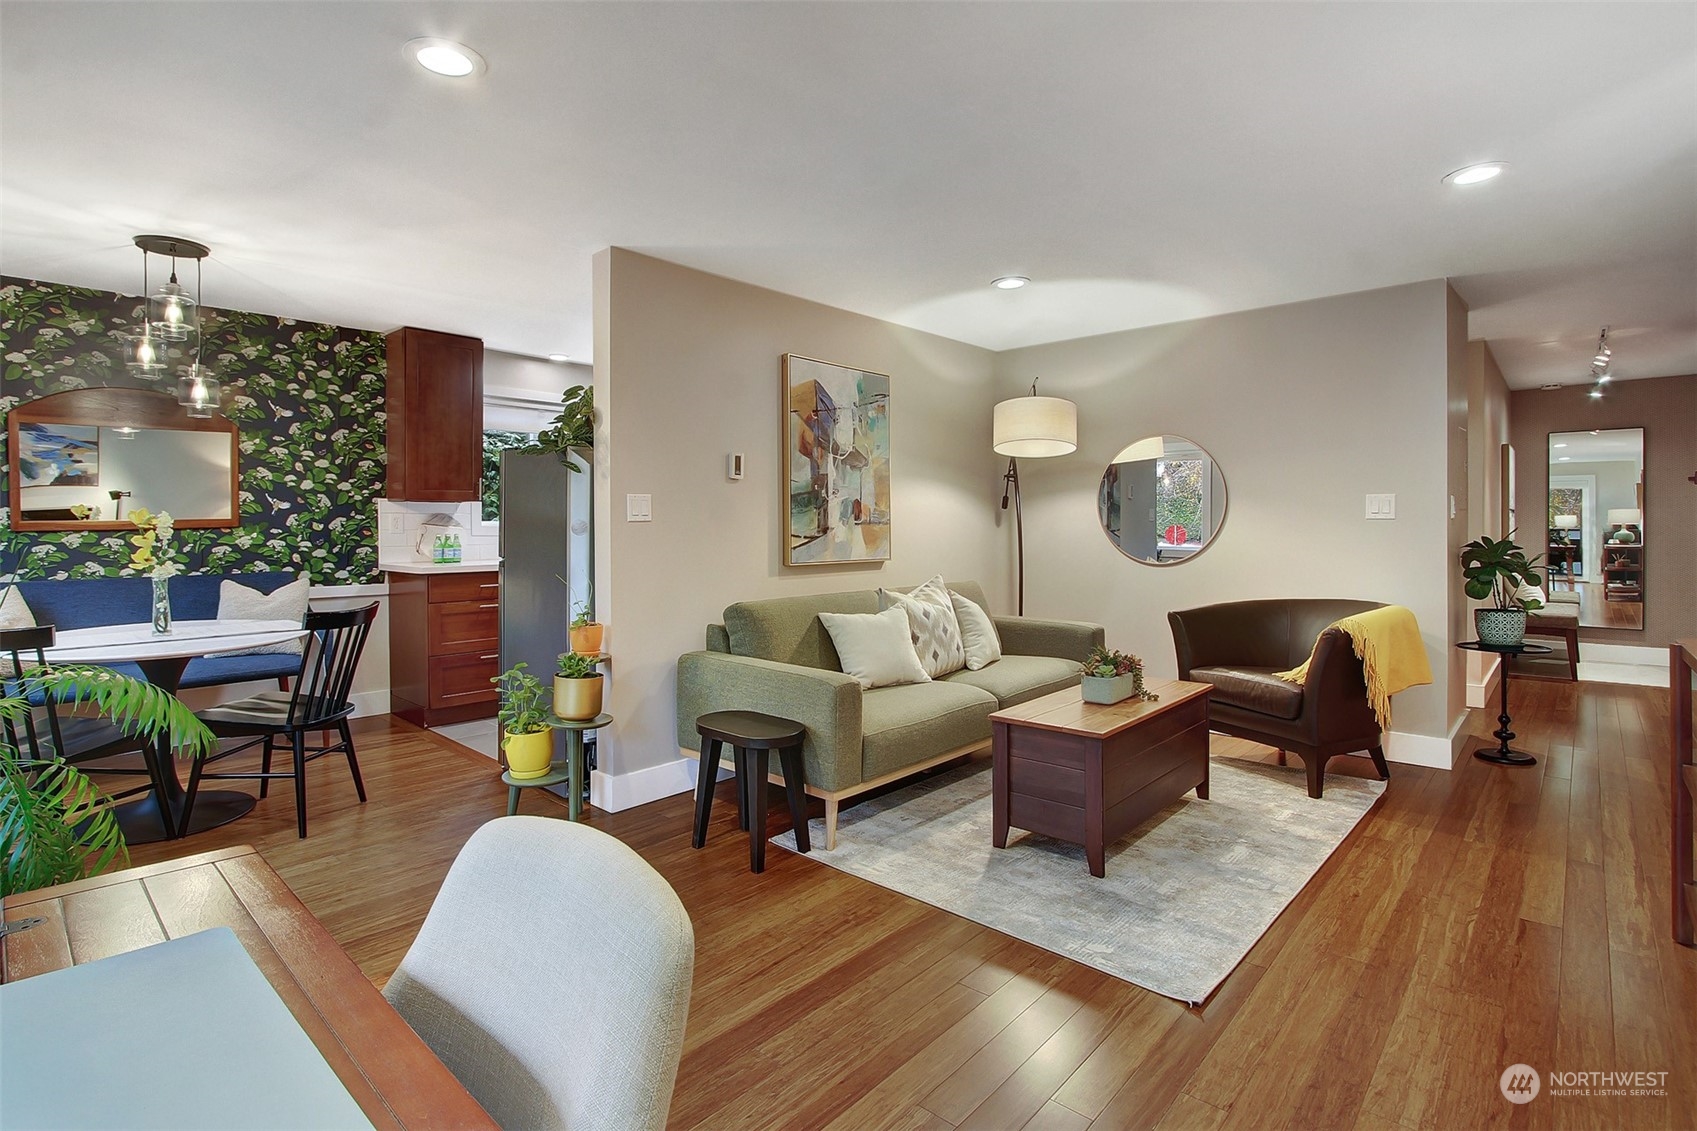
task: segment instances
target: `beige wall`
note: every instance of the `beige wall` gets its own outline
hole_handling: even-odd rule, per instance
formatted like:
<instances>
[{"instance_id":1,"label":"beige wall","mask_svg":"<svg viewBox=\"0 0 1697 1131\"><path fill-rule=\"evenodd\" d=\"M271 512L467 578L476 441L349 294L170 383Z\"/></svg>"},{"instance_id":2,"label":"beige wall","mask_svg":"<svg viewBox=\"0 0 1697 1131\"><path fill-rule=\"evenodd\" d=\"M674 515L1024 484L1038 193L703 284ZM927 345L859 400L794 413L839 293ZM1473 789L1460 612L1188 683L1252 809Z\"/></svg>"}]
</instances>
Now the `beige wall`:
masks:
<instances>
[{"instance_id":1,"label":"beige wall","mask_svg":"<svg viewBox=\"0 0 1697 1131\"><path fill-rule=\"evenodd\" d=\"M1697 636L1697 486L1687 480L1697 469L1697 374L1612 383L1601 401L1588 398L1589 385L1568 386L1555 390L1515 390L1511 395L1511 439L1519 454L1517 473L1522 528L1530 532L1547 517L1548 435L1553 432L1640 427L1645 428L1645 627L1641 630L1581 628L1581 641L1662 647L1676 639Z\"/></svg>"},{"instance_id":2,"label":"beige wall","mask_svg":"<svg viewBox=\"0 0 1697 1131\"><path fill-rule=\"evenodd\" d=\"M1449 764L1452 556L1462 526L1449 520L1449 491L1465 496L1465 449L1451 457L1452 425L1466 426L1465 343L1445 282L1435 281L1017 350L997 355L996 368L1002 397L1020 394L1039 376L1043 393L1075 399L1080 409L1080 450L1067 458L1023 461L1028 548L1027 610L1031 615L1090 619L1106 624L1111 645L1140 654L1159 677L1176 671L1166 611L1237 598L1298 596L1363 598L1407 605L1418 615L1437 683L1397 696L1392 755ZM1186 565L1161 569L1121 557L1103 534L1094 509L1100 472L1125 444L1161 432L1186 436L1209 450L1223 471L1230 500L1219 541ZM1396 493L1396 520L1366 521L1364 493Z\"/></svg>"},{"instance_id":3,"label":"beige wall","mask_svg":"<svg viewBox=\"0 0 1697 1131\"><path fill-rule=\"evenodd\" d=\"M1446 468L1447 552L1442 565L1447 584L1448 638L1451 646L1445 648L1443 658L1449 672L1444 687L1447 698L1447 731L1453 741L1460 742L1459 724L1466 712L1466 655L1452 644L1473 638L1470 628L1471 606L1466 594L1459 564L1461 547L1468 539L1469 519L1469 344L1467 338L1467 306L1447 283L1445 289L1446 365Z\"/></svg>"},{"instance_id":4,"label":"beige wall","mask_svg":"<svg viewBox=\"0 0 1697 1131\"><path fill-rule=\"evenodd\" d=\"M1468 452L1467 501L1463 534L1466 541L1486 534L1497 539L1509 533L1505 527L1506 485L1503 462L1503 447L1509 443L1509 389L1489 345L1483 341L1468 342L1467 353L1468 410L1467 429ZM1488 701L1491 682L1500 666L1497 657L1470 651L1465 656L1470 705L1479 706ZM1472 635L1466 631L1466 613L1462 629L1465 638ZM1516 460L1529 457L1517 451Z\"/></svg>"},{"instance_id":5,"label":"beige wall","mask_svg":"<svg viewBox=\"0 0 1697 1131\"><path fill-rule=\"evenodd\" d=\"M1008 537L997 525L1001 463L989 448L993 357L988 351L615 248L596 256L597 598L613 660L609 709L618 720L601 739L602 768L627 775L676 760L675 663L679 654L702 647L704 628L735 600L918 583L934 573L981 580L998 611L1009 611ZM892 390L892 561L881 565L795 568L782 565L782 428L779 361L786 351L888 374ZM625 522L627 492L653 495L653 522ZM728 481L725 459L730 452L746 453L746 479Z\"/></svg>"}]
</instances>

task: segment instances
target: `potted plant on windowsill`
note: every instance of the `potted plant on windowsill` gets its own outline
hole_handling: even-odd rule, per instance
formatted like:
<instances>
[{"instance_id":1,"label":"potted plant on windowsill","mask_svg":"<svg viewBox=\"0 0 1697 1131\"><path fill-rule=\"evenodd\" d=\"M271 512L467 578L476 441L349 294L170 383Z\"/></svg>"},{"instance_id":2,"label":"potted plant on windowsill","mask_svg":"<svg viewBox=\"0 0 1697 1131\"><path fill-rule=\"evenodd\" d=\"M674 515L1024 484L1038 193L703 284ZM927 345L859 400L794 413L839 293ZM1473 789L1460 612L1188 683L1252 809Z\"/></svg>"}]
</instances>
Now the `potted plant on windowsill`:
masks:
<instances>
[{"instance_id":1,"label":"potted plant on windowsill","mask_svg":"<svg viewBox=\"0 0 1697 1131\"><path fill-rule=\"evenodd\" d=\"M575 721L594 720L601 712L603 697L603 676L596 670L598 656L567 651L558 657L557 673L554 680L554 714L561 719Z\"/></svg>"},{"instance_id":2,"label":"potted plant on windowsill","mask_svg":"<svg viewBox=\"0 0 1697 1131\"><path fill-rule=\"evenodd\" d=\"M548 694L541 681L528 673L524 662L520 662L492 680L500 691L498 718L502 733L501 743L511 777L521 780L542 777L548 773L552 764L553 735L548 723Z\"/></svg>"},{"instance_id":3,"label":"potted plant on windowsill","mask_svg":"<svg viewBox=\"0 0 1697 1131\"><path fill-rule=\"evenodd\" d=\"M1143 667L1141 660L1135 656L1097 646L1092 651L1083 664L1083 676L1081 680L1081 693L1085 702L1109 705L1133 698L1154 702L1159 698L1144 686Z\"/></svg>"},{"instance_id":4,"label":"potted plant on windowsill","mask_svg":"<svg viewBox=\"0 0 1697 1131\"><path fill-rule=\"evenodd\" d=\"M1522 585L1540 587L1545 583L1536 568L1537 557L1528 559L1523 549L1509 538L1498 540L1483 536L1462 547L1461 560L1466 595L1475 600L1490 600L1492 605L1474 610L1477 637L1481 643L1491 647L1516 648L1524 642L1527 613L1544 607L1538 598L1520 595Z\"/></svg>"}]
</instances>

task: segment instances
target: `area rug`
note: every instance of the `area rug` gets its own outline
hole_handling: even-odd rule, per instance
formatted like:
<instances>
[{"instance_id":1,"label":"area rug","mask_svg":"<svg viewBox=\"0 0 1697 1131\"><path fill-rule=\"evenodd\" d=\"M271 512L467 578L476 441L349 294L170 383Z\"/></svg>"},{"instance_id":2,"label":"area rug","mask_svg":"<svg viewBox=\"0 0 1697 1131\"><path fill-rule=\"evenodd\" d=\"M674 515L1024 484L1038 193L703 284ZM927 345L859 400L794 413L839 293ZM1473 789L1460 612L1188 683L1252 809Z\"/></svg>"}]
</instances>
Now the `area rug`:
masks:
<instances>
[{"instance_id":1,"label":"area rug","mask_svg":"<svg viewBox=\"0 0 1697 1131\"><path fill-rule=\"evenodd\" d=\"M842 811L836 851L824 852L823 823L812 823L812 859L973 920L1171 998L1199 1004L1222 982L1377 800L1386 783L1343 776L1327 777L1323 799L1308 798L1302 770L1218 757L1211 763L1211 801L1187 795L1108 848L1104 880L1090 877L1082 847L1012 829L1006 850L992 848L991 773L988 761L973 762ZM787 832L773 841L794 852L793 833Z\"/></svg>"}]
</instances>

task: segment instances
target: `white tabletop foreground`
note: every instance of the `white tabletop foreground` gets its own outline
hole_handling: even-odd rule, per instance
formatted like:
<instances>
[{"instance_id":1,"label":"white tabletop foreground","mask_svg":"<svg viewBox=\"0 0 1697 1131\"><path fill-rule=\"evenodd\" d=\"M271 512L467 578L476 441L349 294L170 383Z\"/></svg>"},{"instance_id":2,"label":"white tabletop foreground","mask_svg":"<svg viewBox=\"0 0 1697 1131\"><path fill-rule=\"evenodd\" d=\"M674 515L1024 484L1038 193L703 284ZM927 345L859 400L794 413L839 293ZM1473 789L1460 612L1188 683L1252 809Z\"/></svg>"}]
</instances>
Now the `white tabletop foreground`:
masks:
<instances>
[{"instance_id":1,"label":"white tabletop foreground","mask_svg":"<svg viewBox=\"0 0 1697 1131\"><path fill-rule=\"evenodd\" d=\"M150 623L101 626L56 632L56 646L46 651L47 659L61 663L106 663L185 658L283 644L307 634L298 622L283 620L231 620L176 621L168 634L155 634Z\"/></svg>"}]
</instances>

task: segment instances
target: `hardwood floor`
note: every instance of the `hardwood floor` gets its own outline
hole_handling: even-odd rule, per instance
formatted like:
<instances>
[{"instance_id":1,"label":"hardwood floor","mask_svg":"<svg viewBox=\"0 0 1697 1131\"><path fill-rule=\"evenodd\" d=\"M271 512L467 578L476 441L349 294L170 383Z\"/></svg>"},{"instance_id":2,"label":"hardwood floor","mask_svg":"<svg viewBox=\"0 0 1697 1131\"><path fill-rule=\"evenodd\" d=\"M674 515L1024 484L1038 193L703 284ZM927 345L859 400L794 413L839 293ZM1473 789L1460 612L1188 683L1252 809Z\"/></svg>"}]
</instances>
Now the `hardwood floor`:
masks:
<instances>
[{"instance_id":1,"label":"hardwood floor","mask_svg":"<svg viewBox=\"0 0 1697 1131\"><path fill-rule=\"evenodd\" d=\"M1697 954L1669 939L1667 693L1646 687L1517 682L1513 694L1521 746L1541 754L1538 767L1516 771L1465 758L1453 773L1397 765L1385 796L1207 1004L1195 1010L791 853L772 848L764 875L751 875L727 782L704 850L690 849L688 796L589 820L638 849L679 891L696 925L697 966L686 1047L670 1116L671 1128L891 1129L1354 1128L1594 1127L1677 1128L1697 1126ZM310 839L297 841L287 789L226 829L134 852L137 864L234 843L254 843L375 982L385 981L413 936L453 855L475 826L504 812L504 793L488 760L388 718L361 723L356 736L372 802L358 807L345 770L326 759L310 768ZM1498 1093L1498 1074L1517 1061L1546 1072L1666 1071L1665 1096L1550 1095L1514 1107ZM597 956L555 956L562 977L592 978ZM522 811L564 816L563 802L526 790ZM1271 757L1266 749L1215 737L1216 754ZM774 834L788 822L776 797L769 816ZM1495 720L1475 711L1471 730L1483 737ZM1366 760L1338 759L1333 768L1368 773Z\"/></svg>"}]
</instances>

